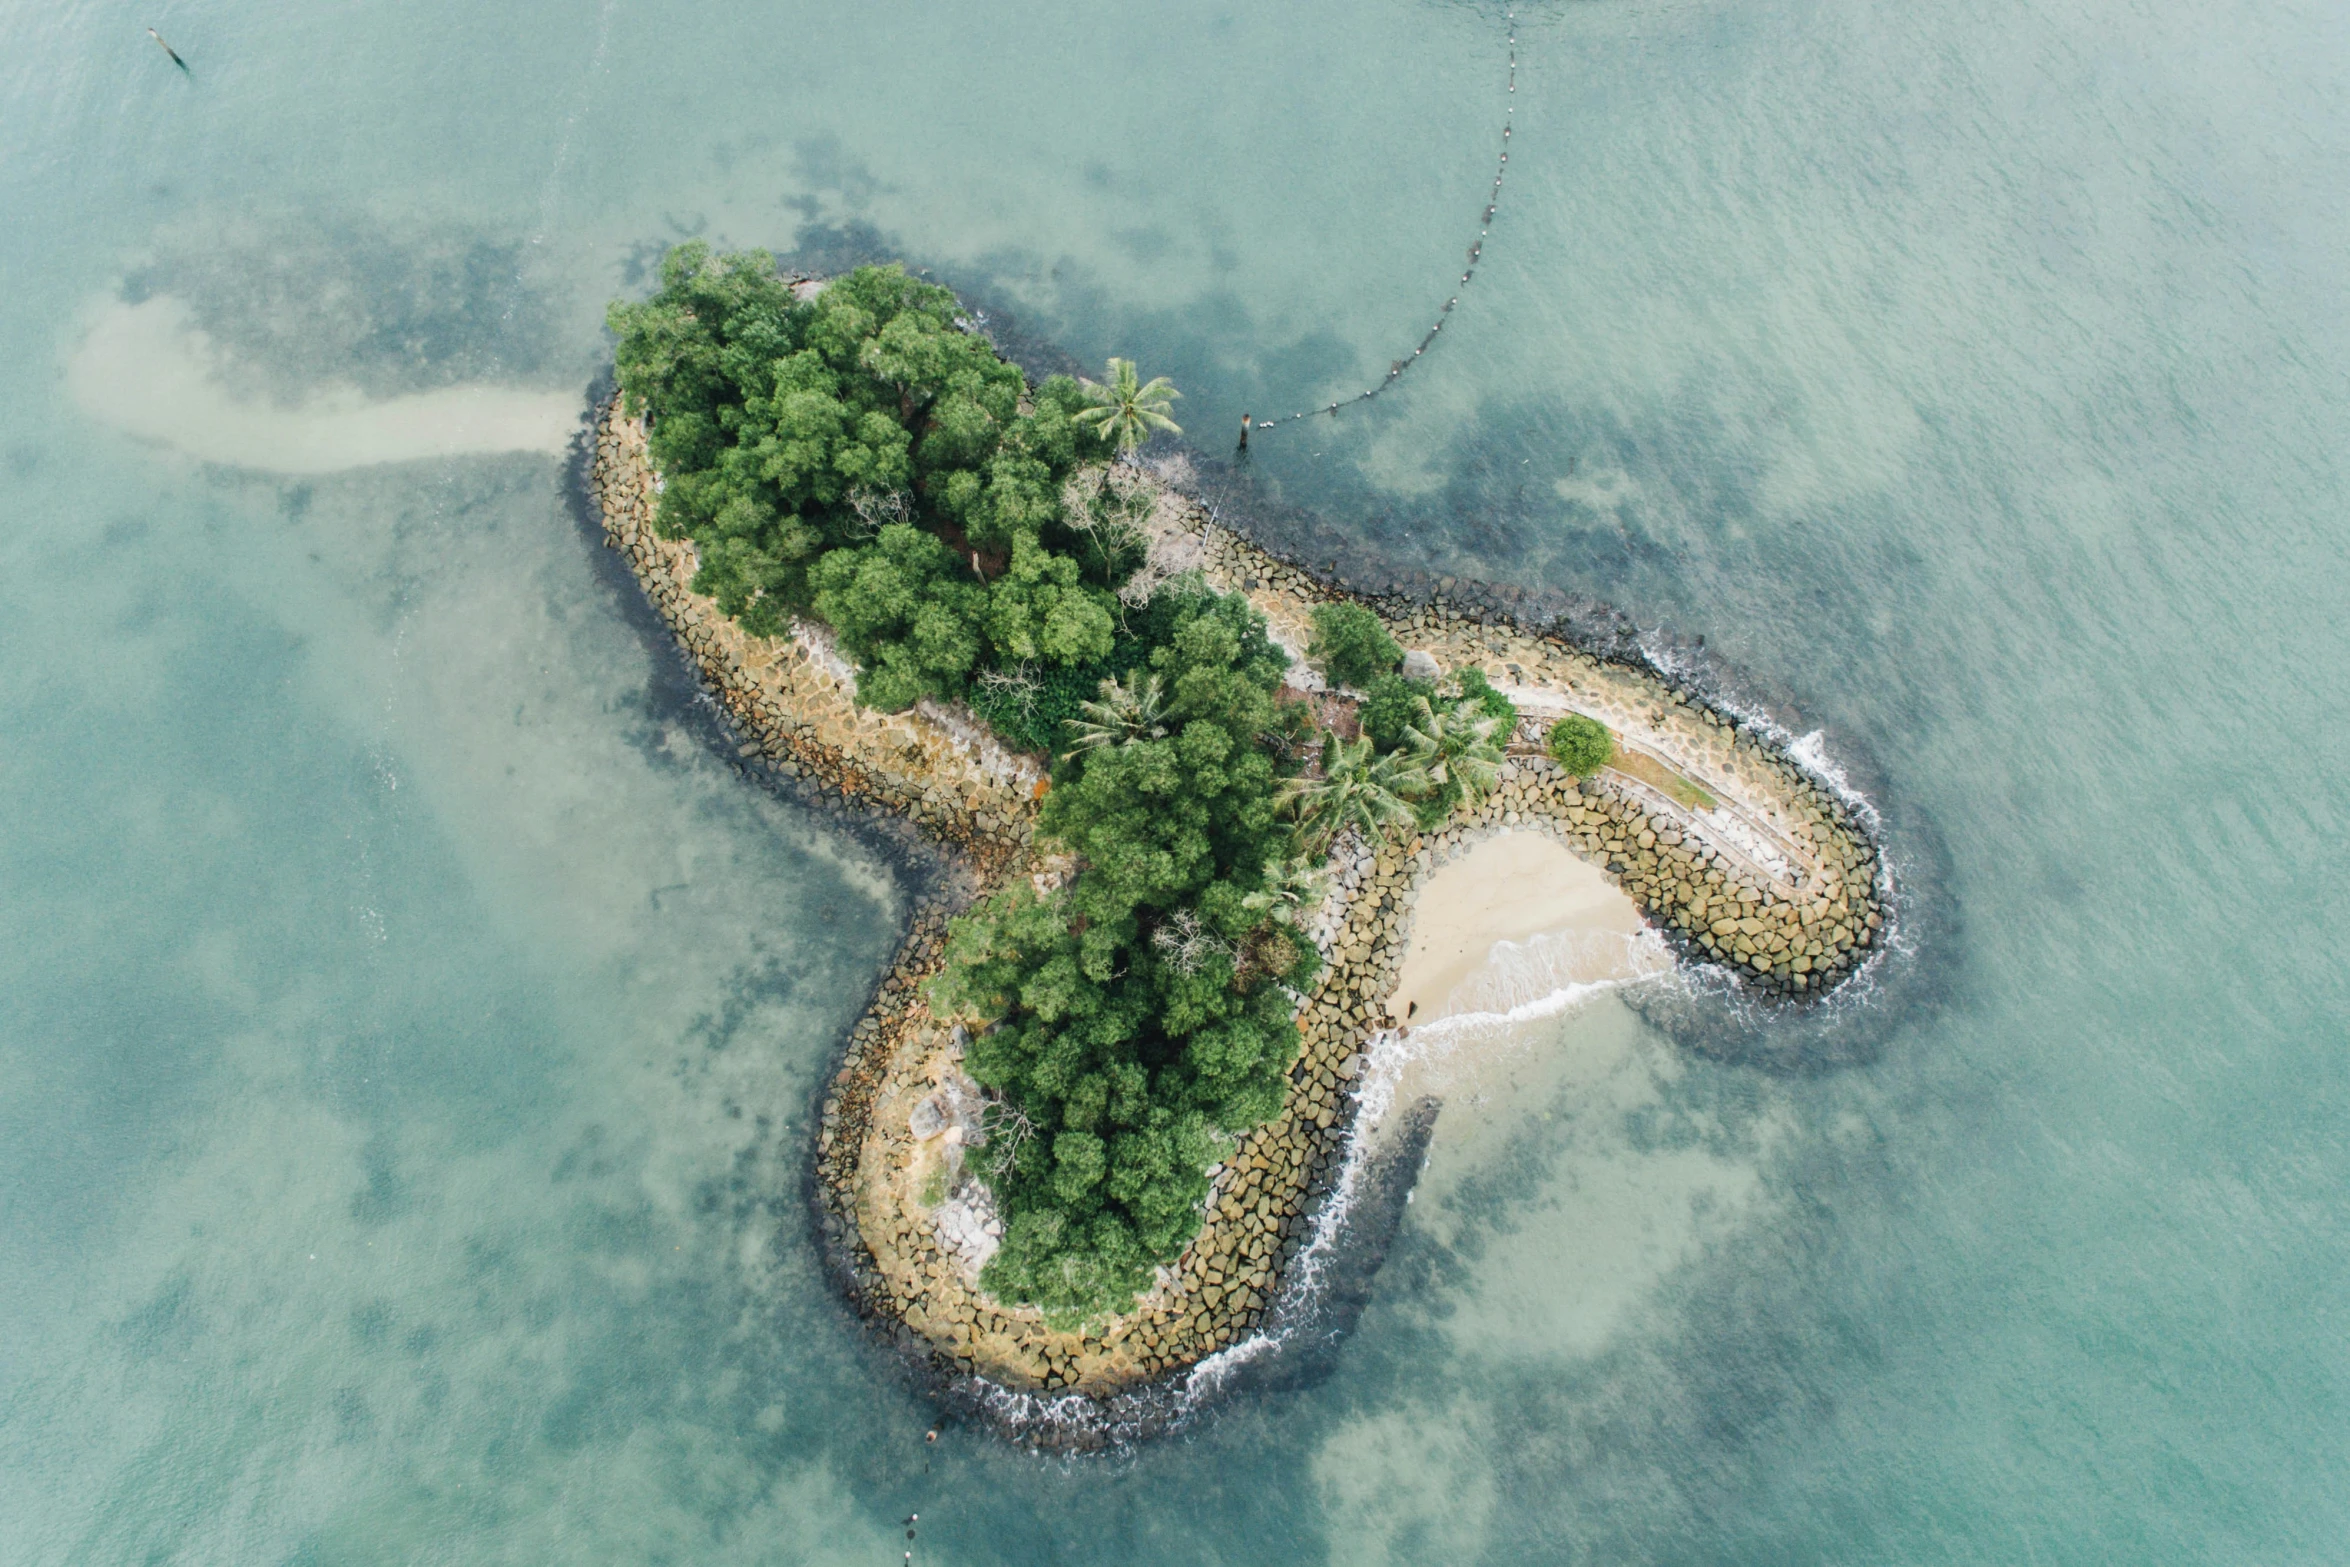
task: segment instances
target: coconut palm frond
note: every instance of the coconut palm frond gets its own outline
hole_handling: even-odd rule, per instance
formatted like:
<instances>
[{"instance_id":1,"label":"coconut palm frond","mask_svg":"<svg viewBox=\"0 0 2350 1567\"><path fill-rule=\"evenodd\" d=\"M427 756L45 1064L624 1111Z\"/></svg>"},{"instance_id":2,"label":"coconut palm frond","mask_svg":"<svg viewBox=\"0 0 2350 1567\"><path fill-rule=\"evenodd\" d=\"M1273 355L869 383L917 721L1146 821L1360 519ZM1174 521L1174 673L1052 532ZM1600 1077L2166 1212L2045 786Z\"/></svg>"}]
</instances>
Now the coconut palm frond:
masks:
<instances>
[{"instance_id":1,"label":"coconut palm frond","mask_svg":"<svg viewBox=\"0 0 2350 1567\"><path fill-rule=\"evenodd\" d=\"M1311 852L1318 853L1349 826L1371 839L1415 822L1408 800L1428 792L1432 781L1416 759L1400 750L1381 755L1367 736L1350 742L1332 736L1325 743L1321 777L1290 779L1279 798L1299 819L1301 843Z\"/></svg>"},{"instance_id":2,"label":"coconut palm frond","mask_svg":"<svg viewBox=\"0 0 2350 1567\"><path fill-rule=\"evenodd\" d=\"M1468 799L1475 801L1496 784L1505 757L1495 735L1500 722L1474 702L1464 701L1447 708L1435 708L1423 697L1416 702L1414 719L1405 727L1404 744L1431 782L1440 788L1456 780Z\"/></svg>"},{"instance_id":3,"label":"coconut palm frond","mask_svg":"<svg viewBox=\"0 0 2350 1567\"><path fill-rule=\"evenodd\" d=\"M1325 892L1326 875L1322 864L1312 856L1302 855L1290 859L1269 861L1264 867L1262 888L1243 897L1242 907L1252 913L1262 914L1283 925L1295 925L1303 915L1319 904Z\"/></svg>"},{"instance_id":4,"label":"coconut palm frond","mask_svg":"<svg viewBox=\"0 0 2350 1567\"><path fill-rule=\"evenodd\" d=\"M1065 760L1085 750L1124 744L1137 740L1163 738L1166 733L1162 684L1156 672L1144 677L1140 671L1129 671L1122 681L1102 680L1099 699L1080 704L1081 717L1065 721L1073 736L1071 750L1063 755Z\"/></svg>"},{"instance_id":5,"label":"coconut palm frond","mask_svg":"<svg viewBox=\"0 0 2350 1567\"><path fill-rule=\"evenodd\" d=\"M1080 383L1090 405L1076 416L1121 453L1131 452L1145 443L1155 431L1181 435L1181 428L1170 415L1171 405L1182 395L1165 376L1141 383L1133 361L1114 357L1108 361L1108 381L1102 384L1087 380Z\"/></svg>"},{"instance_id":6,"label":"coconut palm frond","mask_svg":"<svg viewBox=\"0 0 2350 1567\"><path fill-rule=\"evenodd\" d=\"M1401 802L1423 795L1431 788L1431 779L1416 759L1397 751L1377 756L1363 769L1364 785L1381 791ZM1357 743L1368 748L1367 738Z\"/></svg>"}]
</instances>

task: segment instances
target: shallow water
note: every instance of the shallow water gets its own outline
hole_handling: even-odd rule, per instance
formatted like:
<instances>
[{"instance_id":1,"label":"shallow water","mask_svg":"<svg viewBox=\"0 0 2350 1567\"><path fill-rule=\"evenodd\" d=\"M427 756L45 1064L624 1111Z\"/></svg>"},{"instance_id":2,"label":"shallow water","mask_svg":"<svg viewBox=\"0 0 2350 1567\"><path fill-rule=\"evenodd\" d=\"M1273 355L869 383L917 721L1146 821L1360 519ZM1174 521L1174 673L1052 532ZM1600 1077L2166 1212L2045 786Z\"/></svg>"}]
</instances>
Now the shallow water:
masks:
<instances>
[{"instance_id":1,"label":"shallow water","mask_svg":"<svg viewBox=\"0 0 2350 1567\"><path fill-rule=\"evenodd\" d=\"M1706 646L1877 802L1908 890L1913 952L1838 1048L1716 1048L1629 994L1530 1027L1482 1103L1449 1110L1369 1306L1318 1376L1246 1394L1175 1439L1111 1462L1039 1459L930 1420L828 1298L806 1240L798 1186L811 1087L901 928L908 886L884 850L731 774L689 689L570 510L562 458L508 450L293 477L217 465L94 420L63 379L90 326L158 295L185 302L246 408L490 386L577 395L604 363L600 310L677 237L907 257L1083 363L1126 352L1185 387L1184 421L1212 456L1238 420L1359 391L1420 337L1473 239L1502 113L1502 14L1454 4L1158 9L450 5L9 10L0 58L0 360L16 368L0 595L0 1302L0 1561L897 1561L915 1508L920 1561L2322 1561L2347 1549L2342 964L2345 370L2344 17L2315 6L1552 4L1523 14L1510 181L1478 274L1435 349L1393 397L1257 440L1252 482L1390 561L1596 595ZM150 18L191 63L183 80L140 31Z\"/></svg>"}]
</instances>

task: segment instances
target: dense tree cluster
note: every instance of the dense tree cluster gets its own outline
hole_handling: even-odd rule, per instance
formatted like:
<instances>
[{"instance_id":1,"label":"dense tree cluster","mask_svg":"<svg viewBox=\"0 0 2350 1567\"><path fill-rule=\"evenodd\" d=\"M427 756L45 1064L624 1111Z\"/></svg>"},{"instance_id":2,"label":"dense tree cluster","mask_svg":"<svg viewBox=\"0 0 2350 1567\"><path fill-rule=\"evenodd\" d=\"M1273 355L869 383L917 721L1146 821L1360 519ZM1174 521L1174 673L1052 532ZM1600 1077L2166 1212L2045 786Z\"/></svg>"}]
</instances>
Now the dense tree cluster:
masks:
<instances>
[{"instance_id":1,"label":"dense tree cluster","mask_svg":"<svg viewBox=\"0 0 2350 1567\"><path fill-rule=\"evenodd\" d=\"M981 671L966 696L968 704L1016 749L1053 753L1067 742L1067 726L1097 694L1102 681L1123 675L1148 655L1148 644L1121 625L1106 659L1081 665L1023 661ZM1123 581L1140 562L1144 553L1138 525L1149 506L1148 493L1101 485L1089 487L1071 514L1079 537L1078 552L1104 578Z\"/></svg>"},{"instance_id":2,"label":"dense tree cluster","mask_svg":"<svg viewBox=\"0 0 2350 1567\"><path fill-rule=\"evenodd\" d=\"M1129 623L1119 671L1062 722L1065 748L1039 821L1039 838L1076 855L1084 871L1070 886L1042 897L1023 882L958 923L931 1000L939 1011L984 1019L965 1065L997 1099L987 1160L1006 1235L982 1280L992 1292L1069 1314L1120 1308L1198 1231L1208 1166L1240 1134L1278 1111L1296 1050L1295 995L1320 960L1295 927L1318 895L1316 870L1334 839L1351 830L1371 839L1427 825L1495 783L1515 708L1474 669L1441 683L1374 679L1374 695L1403 699L1392 733L1349 740L1322 731L1316 765L1302 771L1288 762L1313 734L1307 706L1275 701L1287 663L1244 598L1215 596L1194 580L1166 587ZM1377 644L1341 620L1335 629L1375 655Z\"/></svg>"},{"instance_id":3,"label":"dense tree cluster","mask_svg":"<svg viewBox=\"0 0 2350 1567\"><path fill-rule=\"evenodd\" d=\"M1302 710L1274 702L1286 661L1243 598L1210 594L1194 582L1163 589L1135 619L1147 655L1085 709L1040 815L1039 836L1079 856L1085 870L1071 885L1042 897L1023 882L958 923L932 1004L990 1021L966 1051L967 1070L1001 1100L986 1158L1006 1235L983 1280L998 1295L1073 1313L1121 1306L1198 1231L1208 1167L1234 1136L1278 1112L1298 1045L1295 992L1319 963L1311 944L1291 933L1293 827L1278 814L1285 746L1303 723Z\"/></svg>"},{"instance_id":4,"label":"dense tree cluster","mask_svg":"<svg viewBox=\"0 0 2350 1567\"><path fill-rule=\"evenodd\" d=\"M1496 719L1497 731L1505 741L1517 723L1517 710L1508 697L1493 688L1483 671L1473 666L1464 667L1445 690L1445 683L1433 679L1416 680L1397 674L1384 674L1370 681L1357 711L1361 728L1383 751L1403 744L1420 704L1464 700L1474 703L1482 714Z\"/></svg>"},{"instance_id":5,"label":"dense tree cluster","mask_svg":"<svg viewBox=\"0 0 2350 1567\"><path fill-rule=\"evenodd\" d=\"M1362 828L1409 819L1429 829L1447 817L1463 799L1481 795L1496 775L1518 718L1514 704L1476 666L1466 666L1450 679L1414 679L1392 672L1377 673L1362 683L1364 695L1356 710L1361 732L1359 759L1334 749L1326 755L1322 773L1371 783L1396 800L1393 808L1379 801L1348 808ZM1366 630L1324 624L1317 612L1317 646L1360 649L1363 662L1379 668L1385 655ZM1387 635L1373 616L1371 630Z\"/></svg>"},{"instance_id":6,"label":"dense tree cluster","mask_svg":"<svg viewBox=\"0 0 2350 1567\"><path fill-rule=\"evenodd\" d=\"M695 585L756 634L778 634L790 614L812 612L830 624L861 671L859 697L883 709L967 694L975 677L997 669L1051 670L1100 663L1112 654L1117 589L1137 557L1064 507L1063 491L1074 468L1110 449L1083 416L1093 404L1077 381L1055 376L1030 392L1022 373L961 323L954 295L890 267L862 267L800 300L761 251L716 257L698 241L671 252L652 300L612 307L620 385L631 412L650 410L652 454L665 482L657 521L667 535L692 537L703 561Z\"/></svg>"},{"instance_id":7,"label":"dense tree cluster","mask_svg":"<svg viewBox=\"0 0 2350 1567\"><path fill-rule=\"evenodd\" d=\"M1417 680L1393 673L1379 676L1364 688L1365 694L1357 709L1357 717L1362 733L1371 738L1381 750L1391 750L1403 744L1405 730L1415 715L1417 704L1423 700L1434 700L1438 695L1438 686L1435 680Z\"/></svg>"}]
</instances>

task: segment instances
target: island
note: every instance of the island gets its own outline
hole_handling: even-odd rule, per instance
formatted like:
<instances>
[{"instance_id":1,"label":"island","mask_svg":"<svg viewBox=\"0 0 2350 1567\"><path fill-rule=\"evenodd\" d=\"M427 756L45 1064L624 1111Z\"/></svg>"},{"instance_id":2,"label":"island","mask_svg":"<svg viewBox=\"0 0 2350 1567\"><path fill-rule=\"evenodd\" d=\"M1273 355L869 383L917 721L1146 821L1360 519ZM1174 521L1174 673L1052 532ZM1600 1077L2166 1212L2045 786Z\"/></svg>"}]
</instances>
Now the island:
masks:
<instances>
[{"instance_id":1,"label":"island","mask_svg":"<svg viewBox=\"0 0 2350 1567\"><path fill-rule=\"evenodd\" d=\"M1383 1045L1428 1027L1492 941L1570 922L1630 934L1772 1006L1814 1005L1882 951L1888 886L1878 850L1846 801L1757 727L1715 710L1658 669L1603 655L1459 594L1363 599L1225 529L1136 450L1173 423L1174 390L1113 359L1103 381L1028 376L1002 356L948 290L887 266L821 279L782 275L764 252L717 256L697 242L671 252L651 300L613 306L618 391L596 411L590 489L604 529L724 710L746 763L903 817L964 869L961 896L922 912L849 1037L814 1115L812 1221L846 1298L943 1395L1012 1429L1142 1429L1277 1336L1304 1293L1361 1160L1367 1086Z\"/></svg>"}]
</instances>

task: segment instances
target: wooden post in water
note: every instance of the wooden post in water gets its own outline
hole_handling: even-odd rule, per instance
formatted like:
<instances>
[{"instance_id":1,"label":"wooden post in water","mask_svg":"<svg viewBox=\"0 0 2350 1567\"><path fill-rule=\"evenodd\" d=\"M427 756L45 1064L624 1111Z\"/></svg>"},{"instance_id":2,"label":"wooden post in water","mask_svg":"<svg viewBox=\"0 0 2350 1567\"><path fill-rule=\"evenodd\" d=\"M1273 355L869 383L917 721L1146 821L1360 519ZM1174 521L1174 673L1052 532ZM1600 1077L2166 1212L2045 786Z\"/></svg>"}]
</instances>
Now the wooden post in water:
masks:
<instances>
[{"instance_id":1,"label":"wooden post in water","mask_svg":"<svg viewBox=\"0 0 2350 1567\"><path fill-rule=\"evenodd\" d=\"M173 64L185 74L192 76L192 72L186 62L169 44L156 29L149 27L147 31L152 40L158 44L168 56Z\"/></svg>"}]
</instances>

